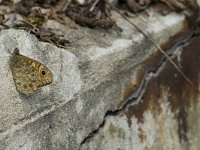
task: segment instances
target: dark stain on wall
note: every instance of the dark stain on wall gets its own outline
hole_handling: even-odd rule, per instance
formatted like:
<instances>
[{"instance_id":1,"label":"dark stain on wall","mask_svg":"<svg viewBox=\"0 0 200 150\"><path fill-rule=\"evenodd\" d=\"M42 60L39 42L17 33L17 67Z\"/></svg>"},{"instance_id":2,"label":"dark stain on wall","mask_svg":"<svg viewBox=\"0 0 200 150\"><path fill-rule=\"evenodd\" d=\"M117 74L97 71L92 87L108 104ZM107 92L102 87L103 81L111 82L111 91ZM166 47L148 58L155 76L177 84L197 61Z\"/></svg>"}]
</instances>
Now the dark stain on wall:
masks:
<instances>
[{"instance_id":1,"label":"dark stain on wall","mask_svg":"<svg viewBox=\"0 0 200 150\"><path fill-rule=\"evenodd\" d=\"M148 82L145 91L142 95L137 101L138 102L128 106L125 111L127 118L129 126L131 126L131 118L133 117L137 118L139 123L143 123L144 121L143 115L146 110L149 110L156 118L161 112L161 104L166 100L169 104L169 108L174 114L177 121L178 127L178 133L180 142L188 142L187 134L188 128L187 122L188 110L190 107L191 103L197 103L197 98L199 93L197 90L199 83L200 57L200 39L199 35L195 32L187 30L176 35L171 38L167 43L162 46L165 51L171 54L169 55L189 79L194 83L192 87L186 80L168 60L158 51L150 56L148 60L145 61L142 68L138 74L143 76L137 79L140 79L137 84L141 84L145 78L145 74L149 74L150 72L154 74ZM130 86L127 86L129 92ZM139 85L135 85L135 87L139 87ZM128 98L127 94L124 98ZM175 49L180 48L177 50Z\"/></svg>"}]
</instances>

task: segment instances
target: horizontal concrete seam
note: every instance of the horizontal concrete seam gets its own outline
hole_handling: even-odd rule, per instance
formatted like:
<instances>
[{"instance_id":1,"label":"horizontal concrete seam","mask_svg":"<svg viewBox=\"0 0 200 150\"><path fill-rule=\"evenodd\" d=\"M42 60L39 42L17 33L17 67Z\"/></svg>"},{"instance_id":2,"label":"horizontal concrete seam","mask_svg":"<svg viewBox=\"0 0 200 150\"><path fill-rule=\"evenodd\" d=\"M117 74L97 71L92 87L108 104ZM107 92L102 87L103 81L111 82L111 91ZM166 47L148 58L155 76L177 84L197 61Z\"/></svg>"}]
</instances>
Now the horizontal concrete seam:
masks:
<instances>
[{"instance_id":1,"label":"horizontal concrete seam","mask_svg":"<svg viewBox=\"0 0 200 150\"><path fill-rule=\"evenodd\" d=\"M0 133L0 139L3 139L10 134L11 134L22 129L28 125L32 123L33 123L39 119L40 119L55 111L60 108L67 104L70 101L67 101L63 102L58 104L60 105L55 106L57 105L55 105L50 108L43 111L39 113L39 112L37 113L33 116L28 117L28 119L24 119L24 121L21 121L20 124L12 125L11 128L8 129Z\"/></svg>"}]
</instances>

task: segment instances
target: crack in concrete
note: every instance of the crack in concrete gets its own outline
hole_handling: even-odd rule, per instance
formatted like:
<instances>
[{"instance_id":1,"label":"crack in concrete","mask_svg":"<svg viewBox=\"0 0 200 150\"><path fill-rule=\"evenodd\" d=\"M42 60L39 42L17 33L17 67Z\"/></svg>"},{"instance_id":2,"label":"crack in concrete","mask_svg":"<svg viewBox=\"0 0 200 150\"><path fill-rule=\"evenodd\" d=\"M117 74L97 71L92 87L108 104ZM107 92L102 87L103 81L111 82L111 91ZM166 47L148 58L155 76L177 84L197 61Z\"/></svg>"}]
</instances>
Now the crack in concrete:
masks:
<instances>
[{"instance_id":1,"label":"crack in concrete","mask_svg":"<svg viewBox=\"0 0 200 150\"><path fill-rule=\"evenodd\" d=\"M80 150L81 146L94 137L98 133L101 128L103 128L106 122L106 118L110 116L116 116L121 112L125 111L126 109L127 108L132 105L136 105L141 99L146 90L147 87L152 78L157 77L169 61L166 57L162 57L160 60L160 65L153 69L147 70L143 78L144 78L137 89L136 90L122 105L123 105L121 108L113 111L110 110L105 113L104 118L102 122L97 129L94 130L89 133L88 136L85 137L80 144L79 148ZM171 59L178 58L178 55L181 55L182 52L184 47L188 45L193 38L200 36L200 31L194 31L185 38L178 42L169 50L168 50L167 54Z\"/></svg>"},{"instance_id":2,"label":"crack in concrete","mask_svg":"<svg viewBox=\"0 0 200 150\"><path fill-rule=\"evenodd\" d=\"M157 69L147 71L146 76L145 74L144 79L137 90L129 97L120 109L113 111L107 111L104 116L104 118L102 122L96 130L92 131L84 138L80 144L80 146L85 143L97 133L98 133L99 130L104 127L106 120L107 117L110 116L115 116L119 114L121 112L125 110L128 106L136 104L141 98L143 95L149 82L152 78L157 76L163 68L168 61L165 57L161 62L161 65L157 67ZM11 128L1 132L0 135L0 139L6 138L8 135L20 130L30 124L36 121L42 117L46 116L51 113L55 111L59 108L65 105L66 105L67 102L63 102L56 106L51 106L53 107L46 108L38 113L37 113L32 116L30 116L21 120L20 124L16 124L11 127ZM200 36L200 32L194 32L194 33L190 35L185 39L175 45L172 51L174 52L171 54L169 54L171 58L176 57L177 57L177 51L180 50L179 47L184 46L190 42L190 40L194 38L195 37Z\"/></svg>"}]
</instances>

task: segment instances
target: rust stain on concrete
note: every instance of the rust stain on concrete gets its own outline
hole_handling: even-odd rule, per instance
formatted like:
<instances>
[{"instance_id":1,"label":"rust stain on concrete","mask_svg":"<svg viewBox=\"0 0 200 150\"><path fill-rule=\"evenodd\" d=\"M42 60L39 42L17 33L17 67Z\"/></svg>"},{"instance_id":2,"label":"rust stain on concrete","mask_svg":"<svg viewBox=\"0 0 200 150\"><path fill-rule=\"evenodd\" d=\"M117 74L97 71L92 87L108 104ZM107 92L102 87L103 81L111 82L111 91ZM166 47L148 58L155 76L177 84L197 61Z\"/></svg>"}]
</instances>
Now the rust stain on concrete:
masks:
<instances>
[{"instance_id":1,"label":"rust stain on concrete","mask_svg":"<svg viewBox=\"0 0 200 150\"><path fill-rule=\"evenodd\" d=\"M123 128L113 125L115 124L110 123L109 126L108 130L110 135L111 135L112 140L113 139L116 138L125 139L126 134Z\"/></svg>"},{"instance_id":2,"label":"rust stain on concrete","mask_svg":"<svg viewBox=\"0 0 200 150\"><path fill-rule=\"evenodd\" d=\"M152 77L147 86L145 92L142 97L137 104L128 106L128 107L125 111L128 121L129 126L131 126L131 119L133 116L138 119L138 123L144 123L144 119L143 115L146 110L151 111L153 115L159 114L161 110L160 104L164 101L164 97L169 102L171 110L174 114L178 124L178 133L180 141L187 141L187 133L188 129L187 120L187 111L191 105L191 103L197 103L199 92L186 81L183 77L172 64L168 61L166 64L156 77ZM180 62L175 59L173 60L182 70L187 77L193 82L195 87L198 88L199 84L200 59L200 37L196 37L191 40L190 44L184 47L182 52L180 55ZM145 61L142 68L138 74L143 76L139 78L138 85L144 77L145 73L151 70L156 70L160 64L161 60L167 58L163 58L162 54L158 51L150 56L148 60ZM162 46L165 51L169 50L182 41L187 35L191 33L190 31L186 31L176 35L169 40L169 42ZM129 88L132 86L127 86L127 93L125 97L126 99L134 89L135 88ZM139 136L142 142L144 140L143 136ZM167 91L168 95L163 95L164 91Z\"/></svg>"},{"instance_id":3,"label":"rust stain on concrete","mask_svg":"<svg viewBox=\"0 0 200 150\"><path fill-rule=\"evenodd\" d=\"M120 109L123 105L129 98L132 94L133 93L139 88L139 84L140 85L145 73L146 72L142 70L144 69L139 69L141 70L137 72L134 78L135 79L130 80L125 86L123 90L123 99L120 101L119 102L117 106L118 109Z\"/></svg>"},{"instance_id":4,"label":"rust stain on concrete","mask_svg":"<svg viewBox=\"0 0 200 150\"><path fill-rule=\"evenodd\" d=\"M143 143L147 140L147 136L143 130L141 129L143 128L139 128L139 134L138 135L140 139L140 142Z\"/></svg>"},{"instance_id":5,"label":"rust stain on concrete","mask_svg":"<svg viewBox=\"0 0 200 150\"><path fill-rule=\"evenodd\" d=\"M109 127L109 131L108 129L109 133L114 140L114 136L115 137L117 132L117 128L111 123L110 123Z\"/></svg>"},{"instance_id":6,"label":"rust stain on concrete","mask_svg":"<svg viewBox=\"0 0 200 150\"><path fill-rule=\"evenodd\" d=\"M124 89L123 90L123 99L118 103L117 108L121 108L122 106L127 100L139 87L141 83L144 78L145 74L150 70L153 70L159 67L160 63L164 57L159 50L154 53L152 53L146 61L145 60L139 69L138 69L134 78L127 83L126 84ZM187 34L191 32L188 28L188 27L184 21L184 27L185 25L184 31L177 34L170 38L168 43L162 45L162 49L166 52L170 49L177 43L183 39L187 36Z\"/></svg>"}]
</instances>

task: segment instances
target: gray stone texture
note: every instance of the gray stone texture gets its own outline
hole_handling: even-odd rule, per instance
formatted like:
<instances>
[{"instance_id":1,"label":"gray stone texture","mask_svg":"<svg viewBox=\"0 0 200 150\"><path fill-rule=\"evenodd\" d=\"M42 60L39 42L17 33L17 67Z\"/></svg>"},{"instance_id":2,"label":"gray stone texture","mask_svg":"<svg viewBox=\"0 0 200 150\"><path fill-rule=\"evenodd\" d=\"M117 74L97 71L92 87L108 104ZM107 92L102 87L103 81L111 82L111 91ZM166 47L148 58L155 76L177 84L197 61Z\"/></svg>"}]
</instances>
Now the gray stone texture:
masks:
<instances>
[{"instance_id":1,"label":"gray stone texture","mask_svg":"<svg viewBox=\"0 0 200 150\"><path fill-rule=\"evenodd\" d=\"M9 29L0 32L0 80L0 150L43 150L104 149L111 150L124 149L128 150L133 149L182 149L184 143L179 142L179 136L177 132L177 123L173 113L167 100L163 101L160 105L161 113L156 115L151 113L151 108L147 108L143 114L143 123L139 122L136 117L132 117L130 125L124 111L112 115L112 112L123 109L125 101L132 95L126 94L128 85L132 86L137 85L140 78L139 70L141 69L142 63L158 50L139 32L121 17L117 13L113 12L113 17L116 21L117 25L124 31L120 31L117 27L108 30L100 29L90 29L83 27L78 27L78 29L71 29L51 20L45 25L60 29L73 44L65 48L58 48L52 44L37 41L37 38L22 30ZM33 95L29 96L25 96L21 95L16 91L9 65L9 56L17 46L21 54L37 60L41 62L51 69L54 75L54 79L53 83L47 86L43 87ZM183 30L185 18L184 15L173 13L166 16L162 16L150 9L148 12L150 16L143 15L130 19L141 28L159 44L165 43L170 37ZM194 111L189 110L190 119L189 123L198 118L199 110ZM199 144L198 142L199 138L197 136L196 139L192 138L192 144L191 149L196 149ZM191 129L191 137L193 132L199 128L197 124L197 128ZM165 99L165 92L161 98ZM144 136L144 141L141 140L141 136ZM87 137L91 134L91 138ZM71 41L80 38L79 40ZM137 102L132 104L137 105Z\"/></svg>"}]
</instances>

